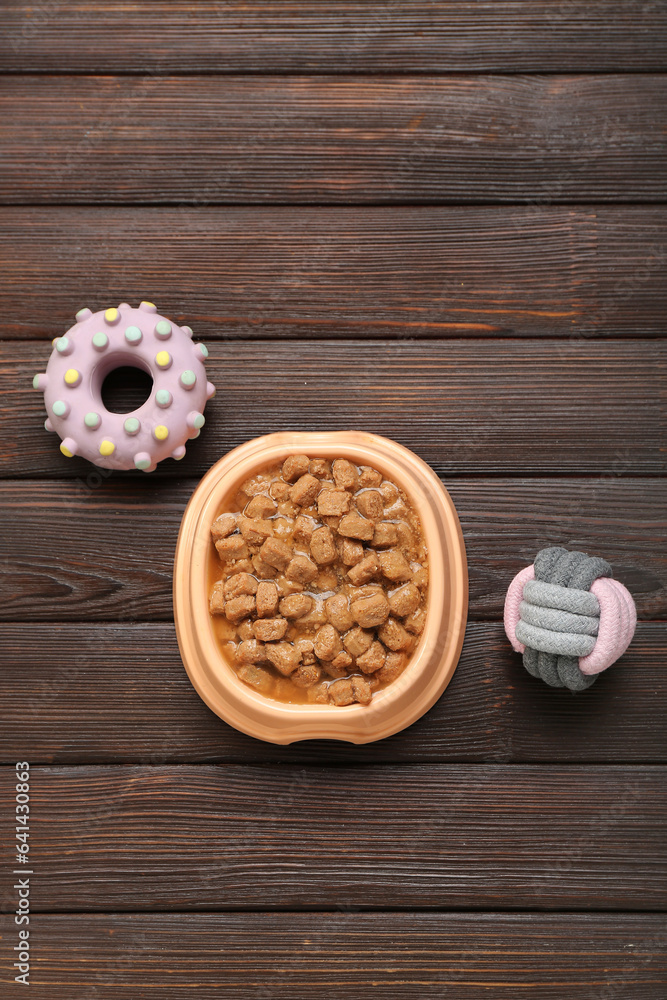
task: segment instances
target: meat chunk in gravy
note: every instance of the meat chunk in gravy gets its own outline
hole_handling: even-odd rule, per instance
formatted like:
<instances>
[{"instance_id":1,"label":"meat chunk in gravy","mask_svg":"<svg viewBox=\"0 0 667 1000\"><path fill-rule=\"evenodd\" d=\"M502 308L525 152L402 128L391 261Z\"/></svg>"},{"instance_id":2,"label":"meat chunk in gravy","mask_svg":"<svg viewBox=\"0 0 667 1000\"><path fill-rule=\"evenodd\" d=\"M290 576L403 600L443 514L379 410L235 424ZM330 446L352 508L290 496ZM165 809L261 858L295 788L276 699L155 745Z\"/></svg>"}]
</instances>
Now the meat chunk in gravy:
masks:
<instances>
[{"instance_id":1,"label":"meat chunk in gravy","mask_svg":"<svg viewBox=\"0 0 667 1000\"><path fill-rule=\"evenodd\" d=\"M209 608L220 649L241 680L265 696L291 702L342 706L370 704L375 691L395 681L407 667L425 626L428 591L428 555L422 528L414 506L398 485L371 466L359 466L343 456L332 459L296 453L248 478L212 521Z\"/></svg>"}]
</instances>

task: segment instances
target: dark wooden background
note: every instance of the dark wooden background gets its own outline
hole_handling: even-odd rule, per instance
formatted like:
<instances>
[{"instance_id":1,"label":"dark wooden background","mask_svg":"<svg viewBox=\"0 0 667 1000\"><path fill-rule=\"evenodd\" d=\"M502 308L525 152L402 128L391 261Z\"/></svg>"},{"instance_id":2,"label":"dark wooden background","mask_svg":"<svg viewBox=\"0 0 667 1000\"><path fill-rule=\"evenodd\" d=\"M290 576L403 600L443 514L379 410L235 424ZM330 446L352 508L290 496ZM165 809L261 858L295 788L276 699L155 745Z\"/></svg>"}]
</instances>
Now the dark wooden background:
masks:
<instances>
[{"instance_id":1,"label":"dark wooden background","mask_svg":"<svg viewBox=\"0 0 667 1000\"><path fill-rule=\"evenodd\" d=\"M4 0L1 65L0 466L2 561L0 709L2 999L24 995L11 982L14 761L32 766L32 996L49 1000L228 998L538 998L662 1000L667 996L666 790L667 732L664 397L667 249L667 3L615 0L483 0L472 2L127 2L123 0ZM226 450L260 433L324 428L366 428L395 438L424 457L444 480L459 510L470 563L471 613L460 667L440 704L408 731L366 748L323 742L280 748L245 738L211 714L188 683L176 648L171 609L171 562L181 514L198 478ZM217 395L207 408L207 426L182 463L165 462L156 474L105 475L60 454L30 380L77 312L146 298L208 343ZM546 543L584 548L607 557L636 598L641 623L627 656L580 697L548 689L528 676L502 634L502 602L509 580Z\"/></svg>"}]
</instances>

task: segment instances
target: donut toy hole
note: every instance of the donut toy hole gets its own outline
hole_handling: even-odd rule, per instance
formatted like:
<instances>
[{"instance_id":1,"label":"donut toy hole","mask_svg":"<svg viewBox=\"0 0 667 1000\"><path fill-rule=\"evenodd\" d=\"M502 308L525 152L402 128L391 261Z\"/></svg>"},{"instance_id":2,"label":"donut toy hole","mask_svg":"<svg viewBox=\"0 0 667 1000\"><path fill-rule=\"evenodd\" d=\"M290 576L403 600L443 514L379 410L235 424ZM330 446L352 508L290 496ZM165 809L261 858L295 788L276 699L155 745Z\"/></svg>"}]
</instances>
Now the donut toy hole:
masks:
<instances>
[{"instance_id":1,"label":"donut toy hole","mask_svg":"<svg viewBox=\"0 0 667 1000\"><path fill-rule=\"evenodd\" d=\"M101 389L101 395L103 404L108 411L114 413L128 413L136 410L144 404L151 394L153 387L153 380L150 374L142 369L131 366L121 366L110 371L104 379Z\"/></svg>"}]
</instances>

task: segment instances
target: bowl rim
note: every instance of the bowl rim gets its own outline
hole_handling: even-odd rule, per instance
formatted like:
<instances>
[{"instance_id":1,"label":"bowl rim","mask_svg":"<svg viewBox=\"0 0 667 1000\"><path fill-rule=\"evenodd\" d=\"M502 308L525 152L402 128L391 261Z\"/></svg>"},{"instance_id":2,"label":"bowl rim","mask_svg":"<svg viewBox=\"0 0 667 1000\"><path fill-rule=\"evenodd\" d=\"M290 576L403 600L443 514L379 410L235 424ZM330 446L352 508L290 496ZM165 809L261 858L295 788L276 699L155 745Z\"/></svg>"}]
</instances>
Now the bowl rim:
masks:
<instances>
[{"instance_id":1,"label":"bowl rim","mask_svg":"<svg viewBox=\"0 0 667 1000\"><path fill-rule=\"evenodd\" d=\"M176 633L183 664L196 691L213 712L236 729L261 740L282 745L305 739L334 739L357 743L371 742L393 734L412 724L436 702L447 686L458 663L465 632L468 598L468 580L465 547L457 512L446 489L430 467L413 452L393 440L357 430L323 432L280 432L253 439L228 452L208 470L193 493L182 518L174 559L173 596ZM343 706L283 703L260 694L242 682L218 646L208 605L208 564L210 556L210 526L229 491L260 468L298 452L326 458L344 457L361 464L375 465L405 491L415 505L422 524L428 552L430 581L425 628L406 668L394 682L374 694L371 704Z\"/></svg>"}]
</instances>

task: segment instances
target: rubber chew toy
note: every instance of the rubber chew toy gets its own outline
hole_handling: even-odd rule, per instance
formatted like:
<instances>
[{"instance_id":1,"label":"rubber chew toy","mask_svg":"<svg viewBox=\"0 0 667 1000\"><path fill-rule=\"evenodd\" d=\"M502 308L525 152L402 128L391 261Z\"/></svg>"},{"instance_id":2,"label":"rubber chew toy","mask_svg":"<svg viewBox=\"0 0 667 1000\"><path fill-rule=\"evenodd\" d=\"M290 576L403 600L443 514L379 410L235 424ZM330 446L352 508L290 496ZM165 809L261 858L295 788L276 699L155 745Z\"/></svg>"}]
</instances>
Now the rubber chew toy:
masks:
<instances>
[{"instance_id":1,"label":"rubber chew toy","mask_svg":"<svg viewBox=\"0 0 667 1000\"><path fill-rule=\"evenodd\" d=\"M143 302L136 309L127 304L93 313L87 307L76 313L76 324L63 336L53 340L54 347L46 372L34 376L33 387L43 392L47 413L46 430L58 432L62 442L60 448L65 457L79 455L99 466L119 470L136 468L150 473L164 458L182 459L187 439L197 437L204 422L203 409L216 388L207 380L204 362L208 354L206 346L192 343L192 330L186 326L180 327L158 314L155 304ZM107 374L123 365L144 369L154 378L151 395L142 406L130 414L111 413L102 404L101 388Z\"/></svg>"},{"instance_id":2,"label":"rubber chew toy","mask_svg":"<svg viewBox=\"0 0 667 1000\"><path fill-rule=\"evenodd\" d=\"M606 669L625 652L634 634L636 623L636 609L632 597L624 586L612 578L611 566L603 559L558 547L540 550L534 562L516 575L507 592L504 613L505 632L515 651L522 653L524 665L530 674L555 687L566 687L573 691L581 691L593 684L598 674Z\"/></svg>"}]
</instances>

